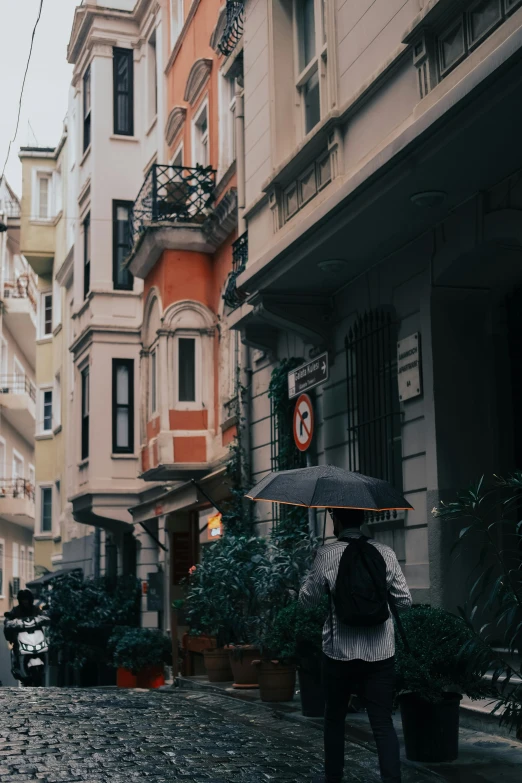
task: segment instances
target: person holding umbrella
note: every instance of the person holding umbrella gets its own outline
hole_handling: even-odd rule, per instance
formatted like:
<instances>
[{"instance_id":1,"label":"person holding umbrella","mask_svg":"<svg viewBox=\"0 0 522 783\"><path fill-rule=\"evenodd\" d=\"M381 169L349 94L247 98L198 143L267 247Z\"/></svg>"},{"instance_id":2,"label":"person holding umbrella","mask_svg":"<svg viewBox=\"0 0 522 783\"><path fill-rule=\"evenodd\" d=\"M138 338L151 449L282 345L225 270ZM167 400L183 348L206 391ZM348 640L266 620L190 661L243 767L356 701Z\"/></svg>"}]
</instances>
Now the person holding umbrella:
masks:
<instances>
[{"instance_id":1,"label":"person holding umbrella","mask_svg":"<svg viewBox=\"0 0 522 783\"><path fill-rule=\"evenodd\" d=\"M402 510L411 509L411 505L387 482L330 466L321 466L269 474L247 496L254 500L267 500L314 508L327 508L332 516L336 541L319 549L310 572L300 589L299 601L307 606L318 604L326 593L330 600L329 617L323 629L323 683L326 701L324 727L325 773L313 783L341 783L343 779L345 722L351 695L358 694L365 703L377 747L382 783L401 783L400 749L392 718L395 675L394 670L395 648L393 614L398 618L397 609L408 609L413 602L394 550L361 534L366 511Z\"/></svg>"}]
</instances>

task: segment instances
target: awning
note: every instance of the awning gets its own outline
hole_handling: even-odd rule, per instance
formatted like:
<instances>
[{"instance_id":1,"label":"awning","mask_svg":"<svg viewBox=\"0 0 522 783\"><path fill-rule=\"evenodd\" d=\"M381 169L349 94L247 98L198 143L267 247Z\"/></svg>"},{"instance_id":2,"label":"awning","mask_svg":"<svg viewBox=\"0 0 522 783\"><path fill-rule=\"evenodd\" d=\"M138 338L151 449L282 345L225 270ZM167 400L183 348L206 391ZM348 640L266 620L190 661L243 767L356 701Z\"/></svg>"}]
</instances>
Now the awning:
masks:
<instances>
[{"instance_id":1,"label":"awning","mask_svg":"<svg viewBox=\"0 0 522 783\"><path fill-rule=\"evenodd\" d=\"M83 570L80 568L70 568L53 572L49 572L38 578L26 583L26 588L31 590L31 589L40 587L59 577L63 576L67 574L75 572L83 576Z\"/></svg>"}]
</instances>

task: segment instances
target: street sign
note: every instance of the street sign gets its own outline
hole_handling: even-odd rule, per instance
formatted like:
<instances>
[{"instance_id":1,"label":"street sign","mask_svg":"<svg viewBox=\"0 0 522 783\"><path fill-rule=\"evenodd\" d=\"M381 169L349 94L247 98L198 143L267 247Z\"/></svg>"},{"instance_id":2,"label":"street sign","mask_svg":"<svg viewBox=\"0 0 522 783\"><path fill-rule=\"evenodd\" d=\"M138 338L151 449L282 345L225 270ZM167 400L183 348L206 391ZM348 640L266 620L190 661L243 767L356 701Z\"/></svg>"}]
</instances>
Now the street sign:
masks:
<instances>
[{"instance_id":1,"label":"street sign","mask_svg":"<svg viewBox=\"0 0 522 783\"><path fill-rule=\"evenodd\" d=\"M313 438L314 428L314 419L312 401L308 395L303 394L297 400L294 412L293 427L294 440L297 447L300 451L306 451L310 446Z\"/></svg>"},{"instance_id":2,"label":"street sign","mask_svg":"<svg viewBox=\"0 0 522 783\"><path fill-rule=\"evenodd\" d=\"M327 381L329 376L328 354L324 353L307 363L302 365L288 373L288 390L289 400Z\"/></svg>"},{"instance_id":3,"label":"street sign","mask_svg":"<svg viewBox=\"0 0 522 783\"><path fill-rule=\"evenodd\" d=\"M400 401L404 401L414 398L422 393L420 366L420 345L419 334L415 333L397 343L398 386Z\"/></svg>"}]
</instances>

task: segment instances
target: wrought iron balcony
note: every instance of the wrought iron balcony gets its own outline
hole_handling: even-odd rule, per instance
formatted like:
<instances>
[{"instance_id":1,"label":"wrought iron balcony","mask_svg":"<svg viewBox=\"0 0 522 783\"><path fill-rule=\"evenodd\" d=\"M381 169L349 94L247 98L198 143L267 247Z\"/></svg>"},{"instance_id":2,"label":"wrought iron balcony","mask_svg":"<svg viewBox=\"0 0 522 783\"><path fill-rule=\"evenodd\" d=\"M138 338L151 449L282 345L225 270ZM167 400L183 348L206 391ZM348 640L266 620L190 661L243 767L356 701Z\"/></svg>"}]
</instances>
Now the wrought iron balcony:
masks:
<instances>
[{"instance_id":1,"label":"wrought iron balcony","mask_svg":"<svg viewBox=\"0 0 522 783\"><path fill-rule=\"evenodd\" d=\"M24 375L2 375L0 378L0 395L7 394L14 394L19 395L24 394L28 394L32 401L36 402L36 388L34 383Z\"/></svg>"},{"instance_id":2,"label":"wrought iron balcony","mask_svg":"<svg viewBox=\"0 0 522 783\"><path fill-rule=\"evenodd\" d=\"M219 51L225 56L229 56L233 51L242 37L243 31L243 22L244 4L243 0L227 0L226 11L226 20L225 25L221 39L218 45Z\"/></svg>"},{"instance_id":3,"label":"wrought iron balcony","mask_svg":"<svg viewBox=\"0 0 522 783\"><path fill-rule=\"evenodd\" d=\"M20 478L0 478L0 498L4 498L27 499L34 503L35 497L35 487L28 480ZM3 508L0 505L0 514Z\"/></svg>"},{"instance_id":4,"label":"wrought iron balcony","mask_svg":"<svg viewBox=\"0 0 522 783\"><path fill-rule=\"evenodd\" d=\"M13 280L4 280L3 287L3 299L29 299L33 310L36 314L37 310L36 287L32 275L25 273Z\"/></svg>"},{"instance_id":5,"label":"wrought iron balcony","mask_svg":"<svg viewBox=\"0 0 522 783\"><path fill-rule=\"evenodd\" d=\"M223 298L227 306L233 310L240 306L246 298L246 295L238 291L236 283L238 276L245 270L248 259L248 233L246 232L233 243L233 269L229 276Z\"/></svg>"},{"instance_id":6,"label":"wrought iron balcony","mask_svg":"<svg viewBox=\"0 0 522 783\"><path fill-rule=\"evenodd\" d=\"M156 164L151 167L131 211L130 221L131 247L136 243L140 235L151 223L165 222L203 223L208 215L214 196L216 172L210 166L191 168Z\"/></svg>"}]
</instances>

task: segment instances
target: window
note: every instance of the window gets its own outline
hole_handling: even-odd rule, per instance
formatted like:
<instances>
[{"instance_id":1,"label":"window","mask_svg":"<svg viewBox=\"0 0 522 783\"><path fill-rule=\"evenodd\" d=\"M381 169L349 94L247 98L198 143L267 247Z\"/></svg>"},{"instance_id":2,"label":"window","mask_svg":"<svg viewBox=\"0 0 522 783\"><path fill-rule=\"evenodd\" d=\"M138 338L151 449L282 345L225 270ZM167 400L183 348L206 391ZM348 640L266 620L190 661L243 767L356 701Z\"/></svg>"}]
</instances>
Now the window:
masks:
<instances>
[{"instance_id":1,"label":"window","mask_svg":"<svg viewBox=\"0 0 522 783\"><path fill-rule=\"evenodd\" d=\"M149 122L151 123L157 115L158 105L158 91L157 68L157 56L156 35L155 31L148 42L148 55L147 59L148 77L148 104Z\"/></svg>"},{"instance_id":2,"label":"window","mask_svg":"<svg viewBox=\"0 0 522 783\"><path fill-rule=\"evenodd\" d=\"M52 389L42 390L42 417L41 419L42 423L41 428L43 433L48 433L52 431L53 423L53 393Z\"/></svg>"},{"instance_id":3,"label":"window","mask_svg":"<svg viewBox=\"0 0 522 783\"><path fill-rule=\"evenodd\" d=\"M41 295L40 302L41 309L40 322L40 334L41 338L47 337L53 334L53 296L51 292L46 292Z\"/></svg>"},{"instance_id":4,"label":"window","mask_svg":"<svg viewBox=\"0 0 522 783\"><path fill-rule=\"evenodd\" d=\"M134 360L120 359L113 359L112 371L113 429L113 453L134 453Z\"/></svg>"},{"instance_id":5,"label":"window","mask_svg":"<svg viewBox=\"0 0 522 783\"><path fill-rule=\"evenodd\" d=\"M36 218L43 220L48 220L51 216L51 176L46 174L39 174L37 180L37 207Z\"/></svg>"},{"instance_id":6,"label":"window","mask_svg":"<svg viewBox=\"0 0 522 783\"><path fill-rule=\"evenodd\" d=\"M91 67L89 66L86 71L83 80L83 120L84 124L83 131L83 151L85 152L91 144Z\"/></svg>"},{"instance_id":7,"label":"window","mask_svg":"<svg viewBox=\"0 0 522 783\"><path fill-rule=\"evenodd\" d=\"M326 0L294 0L294 15L297 33L298 49L297 57L298 69L296 86L301 98L302 112L302 125L305 135L311 132L327 109L327 42L326 19Z\"/></svg>"},{"instance_id":8,"label":"window","mask_svg":"<svg viewBox=\"0 0 522 783\"><path fill-rule=\"evenodd\" d=\"M236 158L236 140L235 136L236 114L236 100L235 79L223 75L220 82L220 158L219 162L220 176L224 174Z\"/></svg>"},{"instance_id":9,"label":"window","mask_svg":"<svg viewBox=\"0 0 522 783\"><path fill-rule=\"evenodd\" d=\"M90 214L88 214L83 223L84 231L84 300L90 292L90 219Z\"/></svg>"},{"instance_id":10,"label":"window","mask_svg":"<svg viewBox=\"0 0 522 783\"><path fill-rule=\"evenodd\" d=\"M113 201L113 285L116 290L133 290L133 277L129 270L123 266L125 260L131 251L130 214L132 207L132 202Z\"/></svg>"},{"instance_id":11,"label":"window","mask_svg":"<svg viewBox=\"0 0 522 783\"><path fill-rule=\"evenodd\" d=\"M181 403L186 402L188 403L197 401L196 386L196 338L192 337L181 337L177 339L178 353L178 361L177 365L178 373L178 401Z\"/></svg>"},{"instance_id":12,"label":"window","mask_svg":"<svg viewBox=\"0 0 522 783\"><path fill-rule=\"evenodd\" d=\"M41 487L41 499L40 526L41 533L52 533L52 487Z\"/></svg>"},{"instance_id":13,"label":"window","mask_svg":"<svg viewBox=\"0 0 522 783\"><path fill-rule=\"evenodd\" d=\"M209 165L209 152L208 109L208 105L205 103L194 121L194 161L195 165L200 165L204 167Z\"/></svg>"},{"instance_id":14,"label":"window","mask_svg":"<svg viewBox=\"0 0 522 783\"><path fill-rule=\"evenodd\" d=\"M154 414L157 410L157 352L155 349L151 354L150 400L150 415Z\"/></svg>"},{"instance_id":15,"label":"window","mask_svg":"<svg viewBox=\"0 0 522 783\"><path fill-rule=\"evenodd\" d=\"M177 40L183 26L184 18L183 0L170 0L170 27L171 47L173 47Z\"/></svg>"},{"instance_id":16,"label":"window","mask_svg":"<svg viewBox=\"0 0 522 783\"><path fill-rule=\"evenodd\" d=\"M29 547L27 553L27 581L30 582L34 580L34 549L31 547Z\"/></svg>"},{"instance_id":17,"label":"window","mask_svg":"<svg viewBox=\"0 0 522 783\"><path fill-rule=\"evenodd\" d=\"M113 78L114 100L114 134L132 136L134 132L133 123L133 51L129 49L119 49L115 48L113 51Z\"/></svg>"},{"instance_id":18,"label":"window","mask_svg":"<svg viewBox=\"0 0 522 783\"><path fill-rule=\"evenodd\" d=\"M13 457L12 466L13 476L12 476L15 487L17 490L17 485L19 481L23 481L25 477L24 474L24 458L17 451L13 450Z\"/></svg>"},{"instance_id":19,"label":"window","mask_svg":"<svg viewBox=\"0 0 522 783\"><path fill-rule=\"evenodd\" d=\"M4 590L5 568L5 541L2 539L0 539L0 596L4 596Z\"/></svg>"},{"instance_id":20,"label":"window","mask_svg":"<svg viewBox=\"0 0 522 783\"><path fill-rule=\"evenodd\" d=\"M89 391L89 369L87 366L81 373L81 459L87 459L89 455L89 412L90 408Z\"/></svg>"},{"instance_id":21,"label":"window","mask_svg":"<svg viewBox=\"0 0 522 783\"><path fill-rule=\"evenodd\" d=\"M20 571L21 585L25 588L26 572L26 565L25 546L20 546Z\"/></svg>"},{"instance_id":22,"label":"window","mask_svg":"<svg viewBox=\"0 0 522 783\"><path fill-rule=\"evenodd\" d=\"M19 561L19 544L13 541L12 548L12 573L13 579L19 579L20 574Z\"/></svg>"},{"instance_id":23,"label":"window","mask_svg":"<svg viewBox=\"0 0 522 783\"><path fill-rule=\"evenodd\" d=\"M13 366L14 370L13 377L12 392L16 394L23 394L26 390L26 386L25 379L26 381L25 371L23 366L16 357L14 357Z\"/></svg>"},{"instance_id":24,"label":"window","mask_svg":"<svg viewBox=\"0 0 522 783\"><path fill-rule=\"evenodd\" d=\"M31 464L29 464L28 471L28 480L30 485L30 489L31 495L34 493L35 483L35 467ZM32 498L34 502L34 497L32 497Z\"/></svg>"}]
</instances>

